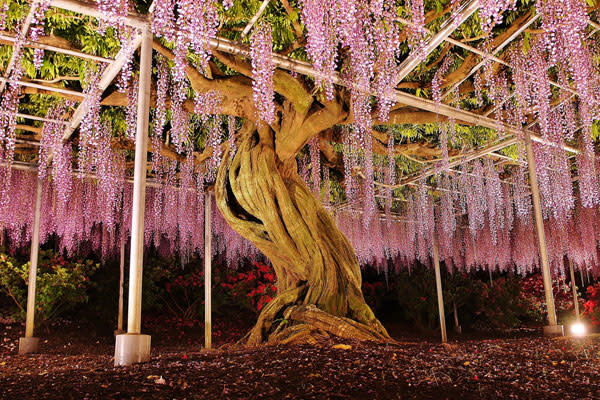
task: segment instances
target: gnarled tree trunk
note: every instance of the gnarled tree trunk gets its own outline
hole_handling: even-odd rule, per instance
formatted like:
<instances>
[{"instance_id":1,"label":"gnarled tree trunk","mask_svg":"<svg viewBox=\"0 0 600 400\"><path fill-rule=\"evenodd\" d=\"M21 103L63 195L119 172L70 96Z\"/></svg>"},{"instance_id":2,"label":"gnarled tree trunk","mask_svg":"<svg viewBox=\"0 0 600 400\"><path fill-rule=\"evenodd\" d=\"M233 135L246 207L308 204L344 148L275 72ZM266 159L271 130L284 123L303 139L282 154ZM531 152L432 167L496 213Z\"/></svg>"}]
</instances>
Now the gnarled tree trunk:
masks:
<instances>
[{"instance_id":1,"label":"gnarled tree trunk","mask_svg":"<svg viewBox=\"0 0 600 400\"><path fill-rule=\"evenodd\" d=\"M316 337L332 335L363 340L388 340L389 336L364 300L361 290L361 274L357 258L348 240L337 227L333 219L313 195L298 175L294 158L285 163L279 161L274 148L273 133L268 127L261 128L240 136L238 150L233 159L226 153L220 167L215 186L216 202L227 222L240 234L254 243L272 262L278 281L278 294L262 311L255 326L243 341L250 345L265 343L312 342Z\"/></svg>"}]
</instances>

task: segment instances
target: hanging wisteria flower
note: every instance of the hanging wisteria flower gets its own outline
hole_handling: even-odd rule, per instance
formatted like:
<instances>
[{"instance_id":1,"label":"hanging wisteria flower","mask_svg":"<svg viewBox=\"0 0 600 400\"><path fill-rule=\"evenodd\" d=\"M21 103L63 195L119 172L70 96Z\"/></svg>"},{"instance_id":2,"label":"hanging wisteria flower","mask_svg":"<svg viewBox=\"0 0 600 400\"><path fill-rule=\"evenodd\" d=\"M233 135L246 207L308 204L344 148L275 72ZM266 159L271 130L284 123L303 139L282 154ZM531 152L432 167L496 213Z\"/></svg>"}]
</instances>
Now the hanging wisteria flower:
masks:
<instances>
[{"instance_id":1,"label":"hanging wisteria flower","mask_svg":"<svg viewBox=\"0 0 600 400\"><path fill-rule=\"evenodd\" d=\"M164 127L166 123L166 102L169 89L169 72L166 60L161 56L158 61L158 74L156 106L154 113L154 117L153 136L161 140Z\"/></svg>"},{"instance_id":2,"label":"hanging wisteria flower","mask_svg":"<svg viewBox=\"0 0 600 400\"><path fill-rule=\"evenodd\" d=\"M503 20L503 13L508 10L515 10L516 4L516 0L481 0L481 5L479 11L479 16L481 23L481 27L484 32L490 32L495 25L500 24Z\"/></svg>"},{"instance_id":3,"label":"hanging wisteria flower","mask_svg":"<svg viewBox=\"0 0 600 400\"><path fill-rule=\"evenodd\" d=\"M171 86L172 91L171 98L171 139L178 153L183 153L186 146L190 145L189 138L190 129L189 122L190 115L183 109L183 104L187 97L188 87L188 83L185 79L178 81L174 79L175 84Z\"/></svg>"},{"instance_id":4,"label":"hanging wisteria flower","mask_svg":"<svg viewBox=\"0 0 600 400\"><path fill-rule=\"evenodd\" d=\"M138 88L138 81L137 77L133 78L133 83L130 83L127 93L126 121L126 135L128 139L133 140L135 139L137 126L136 124L137 120L137 110Z\"/></svg>"},{"instance_id":5,"label":"hanging wisteria flower","mask_svg":"<svg viewBox=\"0 0 600 400\"><path fill-rule=\"evenodd\" d=\"M255 28L251 38L251 56L252 60L253 92L254 103L258 113L258 118L269 125L275 121L275 108L274 99L273 76L275 68L272 59L272 48L273 44L271 28L269 24L261 24Z\"/></svg>"},{"instance_id":6,"label":"hanging wisteria flower","mask_svg":"<svg viewBox=\"0 0 600 400\"><path fill-rule=\"evenodd\" d=\"M337 59L337 42L335 32L335 15L337 9L333 1L311 0L301 0L303 21L307 28L307 51L318 74L315 77L315 84L318 86L324 83L328 99L333 99L333 76L335 72ZM345 11L350 15L353 13L351 8Z\"/></svg>"},{"instance_id":7,"label":"hanging wisteria flower","mask_svg":"<svg viewBox=\"0 0 600 400\"><path fill-rule=\"evenodd\" d=\"M385 169L384 182L386 186L385 197L385 207L384 207L387 223L388 221L388 227L391 220L391 210L393 203L393 189L390 187L396 184L396 162L394 156L394 137L393 133L390 133L388 138L387 149L387 165Z\"/></svg>"},{"instance_id":8,"label":"hanging wisteria flower","mask_svg":"<svg viewBox=\"0 0 600 400\"><path fill-rule=\"evenodd\" d=\"M155 7L152 19L152 31L157 36L163 37L170 41L173 41L175 28L175 0L155 0Z\"/></svg>"},{"instance_id":9,"label":"hanging wisteria flower","mask_svg":"<svg viewBox=\"0 0 600 400\"><path fill-rule=\"evenodd\" d=\"M200 117L203 123L206 123L211 116L216 116L221 114L221 110L222 96L219 91L215 90L210 90L203 93L196 92L194 98L194 113Z\"/></svg>"},{"instance_id":10,"label":"hanging wisteria flower","mask_svg":"<svg viewBox=\"0 0 600 400\"><path fill-rule=\"evenodd\" d=\"M117 28L123 27L125 24L125 19L129 13L130 5L129 0L96 0L99 8L103 15L103 21L109 26Z\"/></svg>"},{"instance_id":11,"label":"hanging wisteria flower","mask_svg":"<svg viewBox=\"0 0 600 400\"><path fill-rule=\"evenodd\" d=\"M177 8L177 32L175 52L176 56L175 62L180 71L177 77L184 72L184 67L186 63L185 55L190 47L200 59L200 65L206 70L211 52L209 43L210 39L216 37L219 23L219 17L215 0L176 0ZM170 18L169 14L166 19Z\"/></svg>"},{"instance_id":12,"label":"hanging wisteria flower","mask_svg":"<svg viewBox=\"0 0 600 400\"><path fill-rule=\"evenodd\" d=\"M79 169L81 174L91 172L91 162L92 152L95 147L99 145L103 130L100 124L100 101L102 92L99 87L99 83L102 70L93 71L89 70L85 78L85 85L84 92L85 98L84 103L87 104L87 112L83 118L80 125L79 158Z\"/></svg>"},{"instance_id":13,"label":"hanging wisteria flower","mask_svg":"<svg viewBox=\"0 0 600 400\"><path fill-rule=\"evenodd\" d=\"M9 9L9 3L10 2L7 1L3 2L2 7L0 10L0 30L5 30L6 28L6 24L7 16Z\"/></svg>"},{"instance_id":14,"label":"hanging wisteria flower","mask_svg":"<svg viewBox=\"0 0 600 400\"><path fill-rule=\"evenodd\" d=\"M229 157L232 159L235 155L237 151L235 139L235 117L231 116L228 116L228 135L229 153Z\"/></svg>"},{"instance_id":15,"label":"hanging wisteria flower","mask_svg":"<svg viewBox=\"0 0 600 400\"><path fill-rule=\"evenodd\" d=\"M426 34L424 6L424 0L408 0L408 6L412 19L412 24L409 29L410 34L409 39L409 44L413 53L417 57L422 58L423 56L422 51L426 42Z\"/></svg>"},{"instance_id":16,"label":"hanging wisteria flower","mask_svg":"<svg viewBox=\"0 0 600 400\"><path fill-rule=\"evenodd\" d=\"M133 58L135 50L134 42L137 35L135 29L129 26L125 26L119 30L119 36L121 44L121 49L119 53L120 55L124 55L126 61L123 66L117 84L119 91L123 93L127 92L133 73Z\"/></svg>"},{"instance_id":17,"label":"hanging wisteria flower","mask_svg":"<svg viewBox=\"0 0 600 400\"><path fill-rule=\"evenodd\" d=\"M377 53L376 64L377 74L375 77L375 91L378 97L378 117L380 121L387 121L390 109L393 104L393 91L396 84L396 60L400 52L400 35L399 30L394 20L396 10L387 3L383 10L383 1L373 3L373 13L382 19L381 23L376 25L374 31L374 41Z\"/></svg>"},{"instance_id":18,"label":"hanging wisteria flower","mask_svg":"<svg viewBox=\"0 0 600 400\"><path fill-rule=\"evenodd\" d=\"M222 139L222 134L221 127L219 119L214 118L211 124L210 123L206 146L212 148L212 155L210 160L207 164L208 170L207 179L212 180L216 178L218 168L220 164L223 152L221 147Z\"/></svg>"},{"instance_id":19,"label":"hanging wisteria flower","mask_svg":"<svg viewBox=\"0 0 600 400\"><path fill-rule=\"evenodd\" d=\"M320 191L321 181L321 165L320 154L319 141L318 137L313 137L309 142L309 149L311 160L312 177L313 177L312 185L313 193L318 197Z\"/></svg>"}]
</instances>

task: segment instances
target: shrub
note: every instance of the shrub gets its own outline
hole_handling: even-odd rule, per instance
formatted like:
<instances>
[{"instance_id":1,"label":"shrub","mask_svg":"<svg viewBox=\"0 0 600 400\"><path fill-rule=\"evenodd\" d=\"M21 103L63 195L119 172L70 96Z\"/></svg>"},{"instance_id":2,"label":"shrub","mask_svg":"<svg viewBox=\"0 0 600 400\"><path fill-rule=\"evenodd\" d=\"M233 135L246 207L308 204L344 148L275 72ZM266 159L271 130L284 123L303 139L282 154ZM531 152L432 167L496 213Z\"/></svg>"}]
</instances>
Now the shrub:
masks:
<instances>
[{"instance_id":1,"label":"shrub","mask_svg":"<svg viewBox=\"0 0 600 400\"><path fill-rule=\"evenodd\" d=\"M151 291L151 296L146 299L145 303L147 308L168 312L179 325L190 327L200 324L204 314L204 275L203 266L199 259L185 266L182 270L174 269L172 265L164 264L164 260L151 259L147 264L144 271L144 293ZM227 268L213 268L212 283L212 301L214 313L218 314L231 315L230 311L236 311L253 319L276 294L275 275L270 266L258 262L240 270L235 270Z\"/></svg>"},{"instance_id":2,"label":"shrub","mask_svg":"<svg viewBox=\"0 0 600 400\"><path fill-rule=\"evenodd\" d=\"M600 326L600 282L592 286L588 286L587 291L587 300L584 304L584 315L588 317L591 321L594 326Z\"/></svg>"},{"instance_id":3,"label":"shrub","mask_svg":"<svg viewBox=\"0 0 600 400\"><path fill-rule=\"evenodd\" d=\"M38 325L43 325L54 320L68 311L72 310L77 305L88 301L87 290L91 284L90 277L100 266L89 260L76 260L69 263L61 256L49 250L41 250L39 256L36 286L36 310L35 320ZM29 262L22 264L15 259L0 252L0 290L11 299L15 309L8 311L16 318L24 319L26 313L27 293L27 285L30 266Z\"/></svg>"},{"instance_id":4,"label":"shrub","mask_svg":"<svg viewBox=\"0 0 600 400\"><path fill-rule=\"evenodd\" d=\"M527 299L523 295L521 278L513 276L496 278L492 284L484 283L482 289L481 296L479 297L478 312L490 327L499 329L508 328L513 328L519 326L522 322L531 318L537 319L537 316L530 314L531 309Z\"/></svg>"},{"instance_id":5,"label":"shrub","mask_svg":"<svg viewBox=\"0 0 600 400\"><path fill-rule=\"evenodd\" d=\"M531 317L539 321L543 321L546 314L546 306L545 293L543 283L543 278L541 273L530 275L523 279L522 286L522 300L528 304L529 308L529 313ZM552 285L553 289L553 294L556 312L558 317L565 316L563 317L571 316L574 310L574 304L571 286L566 282L564 278L560 278L553 281ZM580 295L579 298L580 306L583 306L583 301Z\"/></svg>"}]
</instances>

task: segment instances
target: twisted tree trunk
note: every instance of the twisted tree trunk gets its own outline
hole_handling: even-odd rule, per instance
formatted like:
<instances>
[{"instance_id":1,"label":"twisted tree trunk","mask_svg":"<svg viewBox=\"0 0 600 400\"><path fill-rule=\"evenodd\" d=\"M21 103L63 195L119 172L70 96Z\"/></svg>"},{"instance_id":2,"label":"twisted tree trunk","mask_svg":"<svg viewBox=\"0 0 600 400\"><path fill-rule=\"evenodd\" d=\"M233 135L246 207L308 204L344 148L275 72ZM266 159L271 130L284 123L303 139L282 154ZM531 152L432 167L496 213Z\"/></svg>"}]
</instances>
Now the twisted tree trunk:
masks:
<instances>
[{"instance_id":1,"label":"twisted tree trunk","mask_svg":"<svg viewBox=\"0 0 600 400\"><path fill-rule=\"evenodd\" d=\"M227 152L221 164L215 186L217 205L228 223L240 234L254 243L272 262L278 280L278 294L262 311L255 326L244 339L247 345L255 345L266 342L313 342L316 337L332 335L363 340L386 340L390 337L364 300L361 290L361 274L357 259L349 242L337 227L333 219L313 195L298 175L294 158L284 164L276 155L272 130L264 128L250 132L240 138L238 151L232 159Z\"/></svg>"}]
</instances>

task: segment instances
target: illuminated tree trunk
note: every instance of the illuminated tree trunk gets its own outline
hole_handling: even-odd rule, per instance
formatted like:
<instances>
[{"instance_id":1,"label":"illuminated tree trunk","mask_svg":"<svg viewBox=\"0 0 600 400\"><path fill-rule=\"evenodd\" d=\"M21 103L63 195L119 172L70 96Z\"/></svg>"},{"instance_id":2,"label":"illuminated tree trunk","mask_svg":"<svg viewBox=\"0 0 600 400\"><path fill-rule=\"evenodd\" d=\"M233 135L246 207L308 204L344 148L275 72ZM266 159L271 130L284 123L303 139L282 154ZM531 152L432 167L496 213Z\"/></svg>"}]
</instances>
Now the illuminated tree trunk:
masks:
<instances>
[{"instance_id":1,"label":"illuminated tree trunk","mask_svg":"<svg viewBox=\"0 0 600 400\"><path fill-rule=\"evenodd\" d=\"M364 340L386 340L390 337L364 300L361 290L361 274L357 258L348 240L337 227L333 219L309 190L297 173L295 159L284 165L276 156L271 132L266 129L241 137L238 151L232 160L227 153L221 163L215 187L217 205L227 221L237 232L254 243L272 262L278 281L278 294L262 311L255 326L244 339L247 344L254 345L265 342L313 342L318 337L334 336Z\"/></svg>"}]
</instances>

